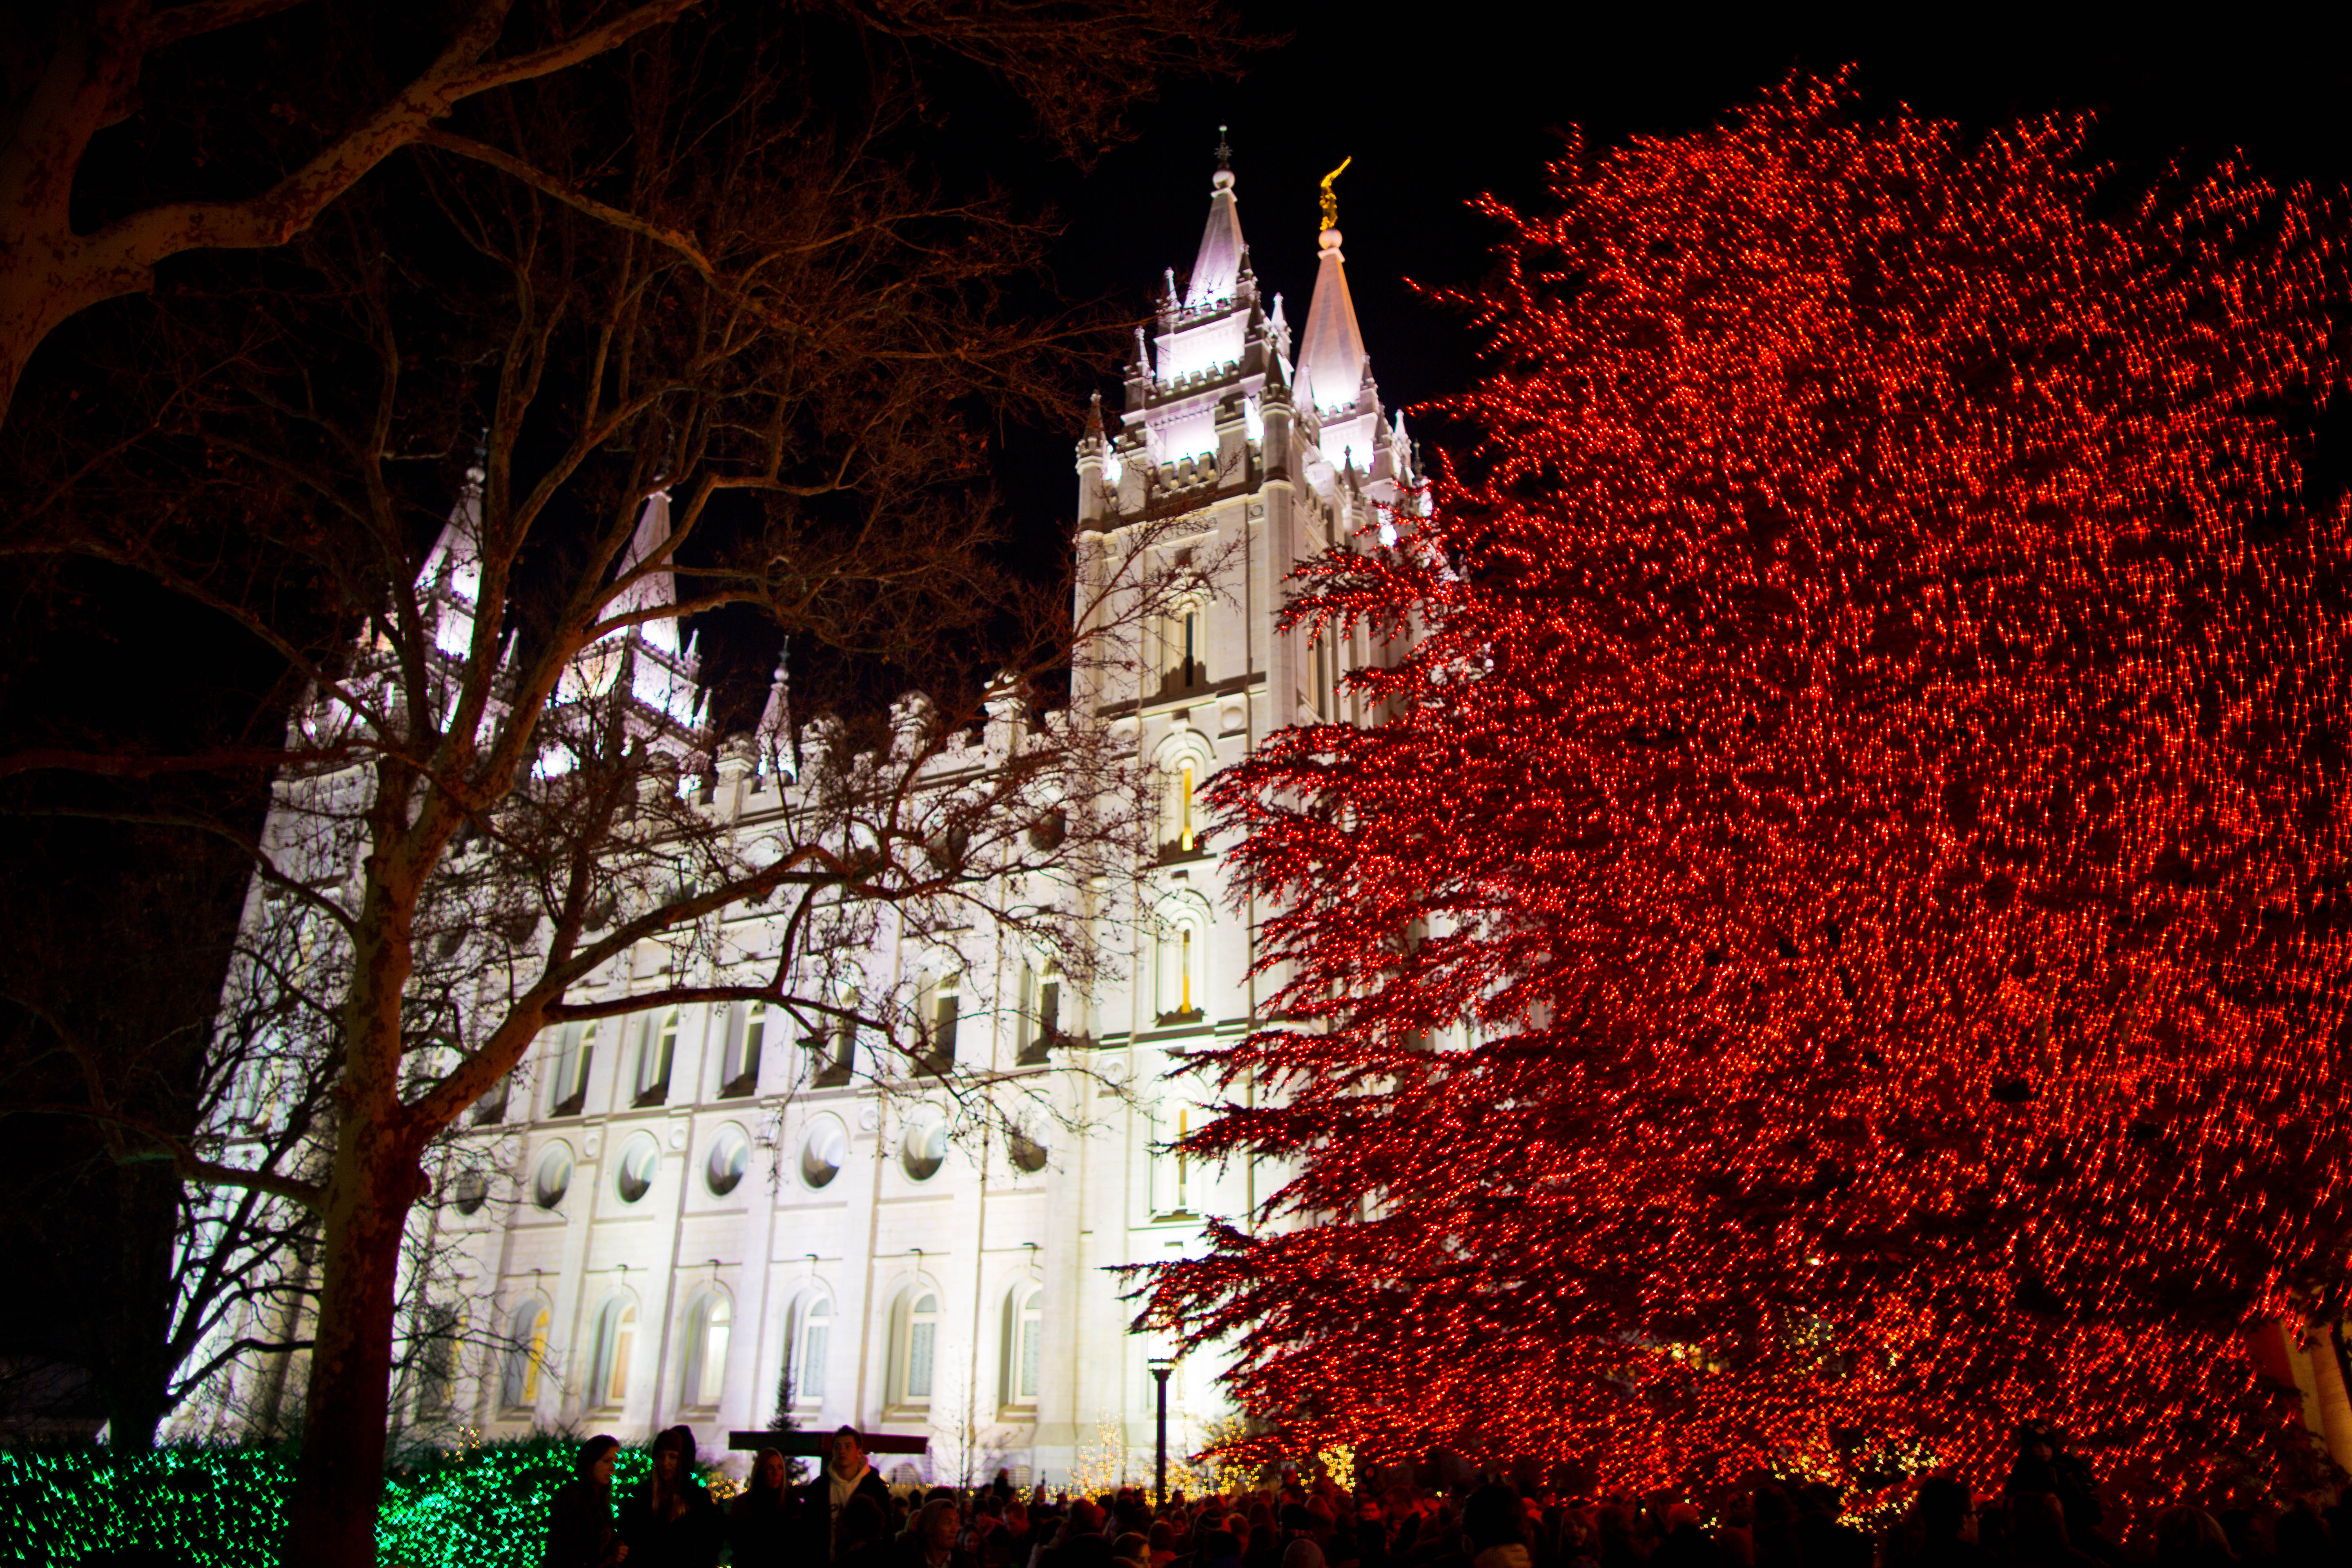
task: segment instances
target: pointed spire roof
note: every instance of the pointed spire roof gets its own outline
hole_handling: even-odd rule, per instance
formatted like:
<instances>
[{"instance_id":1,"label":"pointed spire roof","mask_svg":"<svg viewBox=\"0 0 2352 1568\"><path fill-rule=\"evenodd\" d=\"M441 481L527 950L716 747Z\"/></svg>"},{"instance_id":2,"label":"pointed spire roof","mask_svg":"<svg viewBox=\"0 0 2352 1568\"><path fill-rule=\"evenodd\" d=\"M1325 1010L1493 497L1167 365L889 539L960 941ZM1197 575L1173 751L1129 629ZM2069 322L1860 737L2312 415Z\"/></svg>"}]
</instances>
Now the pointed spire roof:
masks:
<instances>
[{"instance_id":1,"label":"pointed spire roof","mask_svg":"<svg viewBox=\"0 0 2352 1568\"><path fill-rule=\"evenodd\" d=\"M1246 247L1242 237L1234 192L1234 176L1228 165L1231 152L1223 140L1225 127L1220 126L1219 166L1213 177L1213 193L1209 216L1183 301L1186 308L1194 309L1234 297L1246 264Z\"/></svg>"},{"instance_id":2,"label":"pointed spire roof","mask_svg":"<svg viewBox=\"0 0 2352 1568\"><path fill-rule=\"evenodd\" d=\"M1327 226L1318 237L1321 250L1317 280L1298 359L1298 382L1315 405L1320 407L1351 405L1362 383L1368 360L1344 269L1340 230Z\"/></svg>"}]
</instances>

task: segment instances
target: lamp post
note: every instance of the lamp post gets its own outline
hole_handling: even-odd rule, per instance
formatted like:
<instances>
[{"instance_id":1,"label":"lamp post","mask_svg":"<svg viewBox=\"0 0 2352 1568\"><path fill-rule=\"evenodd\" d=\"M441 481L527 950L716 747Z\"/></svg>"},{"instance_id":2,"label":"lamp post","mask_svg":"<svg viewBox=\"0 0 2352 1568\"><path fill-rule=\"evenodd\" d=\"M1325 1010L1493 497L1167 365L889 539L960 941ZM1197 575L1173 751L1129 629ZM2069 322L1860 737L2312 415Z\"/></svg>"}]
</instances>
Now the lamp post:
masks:
<instances>
[{"instance_id":1,"label":"lamp post","mask_svg":"<svg viewBox=\"0 0 2352 1568\"><path fill-rule=\"evenodd\" d=\"M1155 1495L1155 1508L1165 1509L1167 1499L1168 1381L1174 1365L1174 1360L1165 1357L1152 1357L1147 1364L1156 1381Z\"/></svg>"}]
</instances>

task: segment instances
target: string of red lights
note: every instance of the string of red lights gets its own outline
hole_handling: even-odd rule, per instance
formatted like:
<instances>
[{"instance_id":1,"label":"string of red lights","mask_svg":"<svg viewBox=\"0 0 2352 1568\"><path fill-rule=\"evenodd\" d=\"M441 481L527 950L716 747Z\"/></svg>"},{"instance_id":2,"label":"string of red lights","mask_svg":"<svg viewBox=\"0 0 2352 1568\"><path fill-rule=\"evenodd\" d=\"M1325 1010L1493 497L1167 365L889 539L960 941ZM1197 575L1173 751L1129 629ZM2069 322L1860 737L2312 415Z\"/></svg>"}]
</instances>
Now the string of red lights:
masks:
<instances>
[{"instance_id":1,"label":"string of red lights","mask_svg":"<svg viewBox=\"0 0 2352 1568\"><path fill-rule=\"evenodd\" d=\"M1387 718L1281 731L1211 789L1246 889L1276 910L1261 931L1279 1024L1206 1059L1235 1102L1192 1140L1197 1156L1255 1156L1287 1174L1266 1227L1219 1229L1207 1255L1154 1273L1148 1314L1237 1352L1233 1388L1291 1445L1588 1459L1601 1487L1726 1482L1761 1464L1871 1490L1933 1467L1998 1483L2016 1421L2050 1415L2132 1495L2177 1496L2298 1439L2296 1406L2259 1379L2240 1338L2251 1322L2343 1310L2352 1105L2342 1080L2352 922L2347 848L2347 504L2315 470L2309 434L2345 376L2332 320L2347 297L2341 207L2227 169L2128 194L2085 159L2082 122L2053 119L1979 139L1920 118L1865 121L1843 85L1797 79L1713 130L1556 164L1549 212L1488 207L1506 233L1493 283L1461 302L1490 346L1488 379L1450 410L1478 437L1392 549L1349 543L1302 569L1292 625L1373 626L1402 657L1350 678Z\"/></svg>"}]
</instances>

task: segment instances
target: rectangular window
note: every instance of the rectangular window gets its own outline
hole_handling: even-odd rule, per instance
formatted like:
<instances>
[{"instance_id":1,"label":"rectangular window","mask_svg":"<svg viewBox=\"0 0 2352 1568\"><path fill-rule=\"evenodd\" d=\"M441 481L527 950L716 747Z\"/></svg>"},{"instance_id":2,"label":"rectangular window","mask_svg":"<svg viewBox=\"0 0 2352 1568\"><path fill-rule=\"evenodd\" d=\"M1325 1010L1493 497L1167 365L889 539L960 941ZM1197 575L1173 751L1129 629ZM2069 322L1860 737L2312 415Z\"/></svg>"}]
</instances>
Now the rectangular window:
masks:
<instances>
[{"instance_id":1,"label":"rectangular window","mask_svg":"<svg viewBox=\"0 0 2352 1568\"><path fill-rule=\"evenodd\" d=\"M635 1101L641 1107L667 1102L679 1022L679 1009L673 1007L646 1017L641 1036Z\"/></svg>"},{"instance_id":2,"label":"rectangular window","mask_svg":"<svg viewBox=\"0 0 2352 1568\"><path fill-rule=\"evenodd\" d=\"M936 1321L919 1318L909 1326L909 1337L906 1397L910 1401L928 1400L931 1394Z\"/></svg>"},{"instance_id":3,"label":"rectangular window","mask_svg":"<svg viewBox=\"0 0 2352 1568\"><path fill-rule=\"evenodd\" d=\"M942 1067L952 1064L955 1059L960 1012L960 998L954 979L942 983L935 1004L932 1023L931 1056L936 1064Z\"/></svg>"},{"instance_id":4,"label":"rectangular window","mask_svg":"<svg viewBox=\"0 0 2352 1568\"><path fill-rule=\"evenodd\" d=\"M796 1403L814 1405L821 1404L824 1394L825 1373L829 1344L830 1315L819 1316L813 1310L803 1331L794 1392Z\"/></svg>"},{"instance_id":5,"label":"rectangular window","mask_svg":"<svg viewBox=\"0 0 2352 1568\"><path fill-rule=\"evenodd\" d=\"M550 1116L569 1116L582 1113L593 1056L598 1025L593 1023L565 1025L559 1037L549 1111Z\"/></svg>"},{"instance_id":6,"label":"rectangular window","mask_svg":"<svg viewBox=\"0 0 2352 1568\"><path fill-rule=\"evenodd\" d=\"M739 1098L755 1093L766 1026L767 1005L763 1003L739 1004L730 1010L728 1035L722 1065L720 1098Z\"/></svg>"}]
</instances>

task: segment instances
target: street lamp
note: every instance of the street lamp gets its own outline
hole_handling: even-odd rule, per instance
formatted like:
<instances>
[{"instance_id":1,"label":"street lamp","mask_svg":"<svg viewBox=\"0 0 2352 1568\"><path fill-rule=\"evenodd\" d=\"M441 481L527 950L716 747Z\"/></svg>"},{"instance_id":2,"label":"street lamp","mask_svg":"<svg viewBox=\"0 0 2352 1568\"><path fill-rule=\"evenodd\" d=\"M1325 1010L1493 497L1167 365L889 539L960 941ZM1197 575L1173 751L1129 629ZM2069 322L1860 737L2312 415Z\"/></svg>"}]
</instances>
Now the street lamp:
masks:
<instances>
[{"instance_id":1,"label":"street lamp","mask_svg":"<svg viewBox=\"0 0 2352 1568\"><path fill-rule=\"evenodd\" d=\"M1147 1364L1156 1382L1155 1507L1164 1510L1167 1500L1168 1381L1175 1364L1172 1358L1159 1356L1149 1359Z\"/></svg>"}]
</instances>

